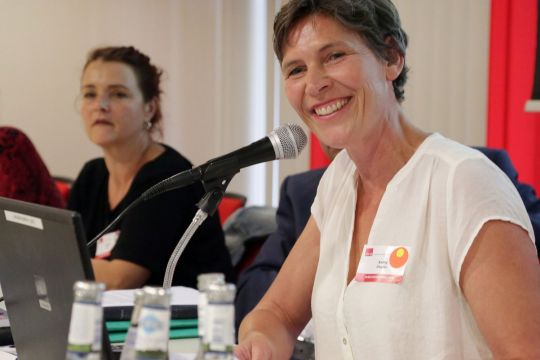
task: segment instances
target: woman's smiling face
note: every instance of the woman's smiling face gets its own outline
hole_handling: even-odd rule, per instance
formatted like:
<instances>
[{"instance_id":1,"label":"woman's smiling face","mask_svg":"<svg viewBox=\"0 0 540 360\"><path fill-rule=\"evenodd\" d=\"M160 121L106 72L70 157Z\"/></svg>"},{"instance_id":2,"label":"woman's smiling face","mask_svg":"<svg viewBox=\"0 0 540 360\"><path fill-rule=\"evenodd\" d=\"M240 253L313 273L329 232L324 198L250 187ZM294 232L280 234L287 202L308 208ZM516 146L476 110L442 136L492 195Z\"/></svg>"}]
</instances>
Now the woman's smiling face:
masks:
<instances>
[{"instance_id":1,"label":"woman's smiling face","mask_svg":"<svg viewBox=\"0 0 540 360\"><path fill-rule=\"evenodd\" d=\"M346 148L354 141L369 133L370 128L377 125L377 120L385 105L388 94L393 96L392 79L389 79L386 63L375 56L360 35L346 28L328 16L317 14L301 19L293 28L284 45L282 68L286 94L290 103L303 120L317 135L322 142L334 148Z\"/></svg>"}]
</instances>

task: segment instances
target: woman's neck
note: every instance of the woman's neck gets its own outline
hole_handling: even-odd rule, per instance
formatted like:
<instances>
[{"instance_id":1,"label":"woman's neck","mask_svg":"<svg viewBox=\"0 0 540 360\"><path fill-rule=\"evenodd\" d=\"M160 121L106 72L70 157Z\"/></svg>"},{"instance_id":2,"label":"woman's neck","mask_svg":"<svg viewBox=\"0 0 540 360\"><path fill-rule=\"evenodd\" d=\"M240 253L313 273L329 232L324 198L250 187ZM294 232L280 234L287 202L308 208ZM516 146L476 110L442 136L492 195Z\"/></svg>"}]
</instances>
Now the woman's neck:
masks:
<instances>
[{"instance_id":1,"label":"woman's neck","mask_svg":"<svg viewBox=\"0 0 540 360\"><path fill-rule=\"evenodd\" d=\"M351 158L356 165L357 169L358 181L362 183L364 193L379 194L384 193L387 185L395 175L408 161L413 155L416 150L429 134L420 130L411 124L401 112L400 110L393 119L382 122L382 126L376 129L364 139L360 139L358 146L347 150Z\"/></svg>"},{"instance_id":2,"label":"woman's neck","mask_svg":"<svg viewBox=\"0 0 540 360\"><path fill-rule=\"evenodd\" d=\"M130 179L135 175L145 162L152 144L152 140L149 138L146 139L142 139L104 149L104 154L105 162L111 178L114 178L115 181L124 181Z\"/></svg>"},{"instance_id":3,"label":"woman's neck","mask_svg":"<svg viewBox=\"0 0 540 360\"><path fill-rule=\"evenodd\" d=\"M108 187L109 203L111 208L115 208L118 203L122 200L127 193L136 175L145 164L153 160L165 151L163 146L155 142L149 136L139 141L133 141L120 146L115 146L114 148L104 149L104 155L105 161L109 174Z\"/></svg>"}]
</instances>

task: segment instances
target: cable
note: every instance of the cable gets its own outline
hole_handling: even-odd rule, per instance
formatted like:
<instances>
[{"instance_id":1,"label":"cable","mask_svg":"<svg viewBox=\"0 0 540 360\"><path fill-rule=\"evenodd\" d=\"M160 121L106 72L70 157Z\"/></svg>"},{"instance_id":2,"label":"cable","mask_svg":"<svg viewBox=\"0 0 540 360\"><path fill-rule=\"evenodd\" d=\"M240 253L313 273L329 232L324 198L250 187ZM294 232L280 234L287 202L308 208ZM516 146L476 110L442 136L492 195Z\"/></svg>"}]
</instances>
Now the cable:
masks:
<instances>
[{"instance_id":1,"label":"cable","mask_svg":"<svg viewBox=\"0 0 540 360\"><path fill-rule=\"evenodd\" d=\"M87 243L87 247L89 247L92 245L98 240L114 225L122 218L123 218L124 214L130 210L132 208L140 203L143 199L140 197L131 203L110 223L99 233L90 241Z\"/></svg>"}]
</instances>

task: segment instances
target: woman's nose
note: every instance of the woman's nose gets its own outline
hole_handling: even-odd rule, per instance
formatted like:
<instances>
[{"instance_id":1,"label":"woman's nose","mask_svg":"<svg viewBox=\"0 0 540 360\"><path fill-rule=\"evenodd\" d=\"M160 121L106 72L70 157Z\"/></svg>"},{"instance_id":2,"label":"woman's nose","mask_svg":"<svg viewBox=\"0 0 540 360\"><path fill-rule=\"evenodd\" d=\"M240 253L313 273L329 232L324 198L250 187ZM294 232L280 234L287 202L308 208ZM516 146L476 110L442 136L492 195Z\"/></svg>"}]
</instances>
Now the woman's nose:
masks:
<instances>
[{"instance_id":1,"label":"woman's nose","mask_svg":"<svg viewBox=\"0 0 540 360\"><path fill-rule=\"evenodd\" d=\"M325 72L321 69L312 69L308 72L307 76L306 93L311 96L316 96L320 94L330 87L331 83L330 79Z\"/></svg>"},{"instance_id":2,"label":"woman's nose","mask_svg":"<svg viewBox=\"0 0 540 360\"><path fill-rule=\"evenodd\" d=\"M104 95L103 95L98 98L99 109L100 108L101 110L105 110L105 111L109 109L109 100L108 96Z\"/></svg>"}]
</instances>

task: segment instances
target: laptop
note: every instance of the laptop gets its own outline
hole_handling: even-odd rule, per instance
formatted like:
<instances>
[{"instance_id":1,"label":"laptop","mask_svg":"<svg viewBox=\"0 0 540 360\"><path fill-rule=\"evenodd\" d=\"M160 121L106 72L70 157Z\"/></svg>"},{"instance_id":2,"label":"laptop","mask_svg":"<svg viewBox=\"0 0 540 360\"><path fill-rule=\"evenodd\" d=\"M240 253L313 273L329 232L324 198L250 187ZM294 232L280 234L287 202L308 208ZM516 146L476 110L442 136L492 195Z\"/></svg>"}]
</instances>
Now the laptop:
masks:
<instances>
[{"instance_id":1,"label":"laptop","mask_svg":"<svg viewBox=\"0 0 540 360\"><path fill-rule=\"evenodd\" d=\"M93 280L94 278L80 215L71 211L0 197L0 281L11 328L11 334L20 360L56 360L65 358L73 298L73 284L79 280ZM120 350L115 348L114 358L105 326L103 332L103 358L110 359L117 358Z\"/></svg>"}]
</instances>

